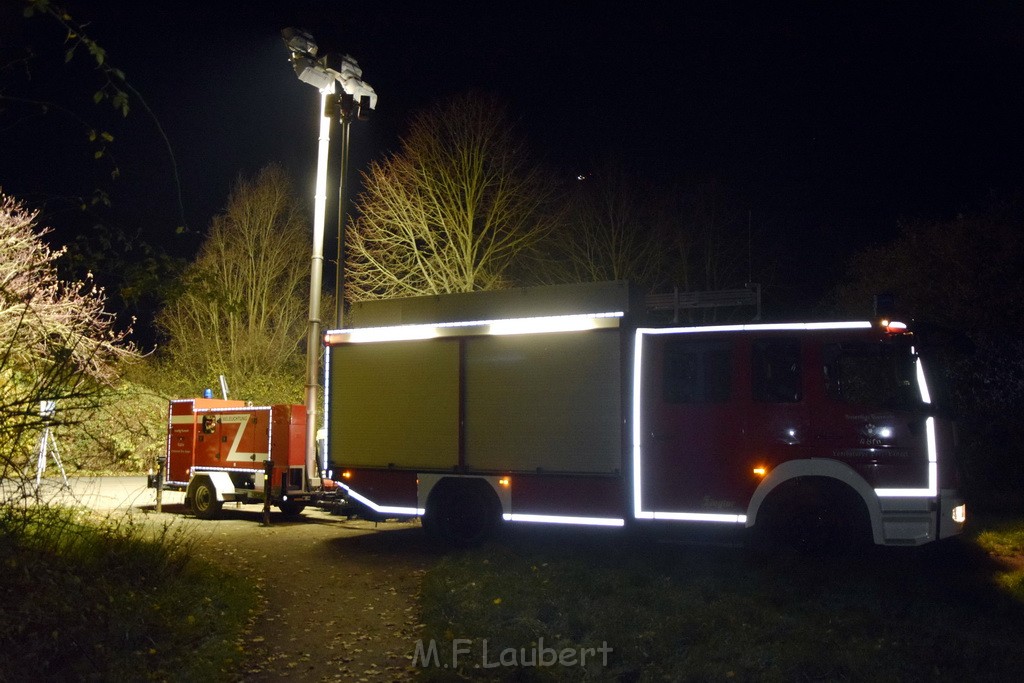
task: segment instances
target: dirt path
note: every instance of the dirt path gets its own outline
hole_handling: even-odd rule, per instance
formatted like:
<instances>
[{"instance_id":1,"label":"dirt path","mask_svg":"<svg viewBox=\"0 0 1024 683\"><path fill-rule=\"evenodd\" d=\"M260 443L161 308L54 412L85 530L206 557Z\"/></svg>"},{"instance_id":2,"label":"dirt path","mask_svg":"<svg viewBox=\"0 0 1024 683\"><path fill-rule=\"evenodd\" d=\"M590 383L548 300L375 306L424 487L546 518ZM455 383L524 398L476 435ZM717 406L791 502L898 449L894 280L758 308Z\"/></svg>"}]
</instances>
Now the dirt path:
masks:
<instances>
[{"instance_id":1,"label":"dirt path","mask_svg":"<svg viewBox=\"0 0 1024 683\"><path fill-rule=\"evenodd\" d=\"M164 493L164 513L155 513L156 490L145 487L145 477L130 477L85 477L72 479L71 491L50 480L45 497L55 501L77 502L103 513L129 512L141 514L148 524L180 524L197 539L202 556L251 578L262 594L247 632L240 643L242 660L237 679L249 683L289 680L314 681L407 681L413 679L412 658L418 637L419 609L417 602L424 571L438 556L427 549L419 523L379 523L348 519L309 507L299 519L289 519L274 510L270 526L261 526L262 512L260 506L225 506L221 519L204 522L185 513L182 494Z\"/></svg>"},{"instance_id":2,"label":"dirt path","mask_svg":"<svg viewBox=\"0 0 1024 683\"><path fill-rule=\"evenodd\" d=\"M50 480L46 497L55 501L78 502L103 513L141 512L149 524L180 523L198 540L202 556L253 579L263 598L242 641L238 680L257 683L282 680L323 681L407 681L415 677L410 665L418 634L418 599L423 572L439 557L428 549L418 523L376 523L348 519L309 507L298 520L287 519L274 510L270 527L261 526L261 507L226 505L221 519L202 522L185 513L182 493L164 493L163 514L154 512L155 491L146 487L145 477L72 478L70 491Z\"/></svg>"},{"instance_id":3,"label":"dirt path","mask_svg":"<svg viewBox=\"0 0 1024 683\"><path fill-rule=\"evenodd\" d=\"M334 516L319 510L308 509L299 521L290 521L274 513L270 527L261 526L259 507L249 506L238 509L225 508L223 519L212 521L187 520L191 532L200 538L202 555L253 579L260 588L264 600L241 644L243 661L238 679L253 682L289 680L316 681L405 681L414 678L410 660L418 634L418 599L421 577L436 557L426 550L418 524L393 522L380 524ZM182 506L171 506L167 514L184 517Z\"/></svg>"}]
</instances>

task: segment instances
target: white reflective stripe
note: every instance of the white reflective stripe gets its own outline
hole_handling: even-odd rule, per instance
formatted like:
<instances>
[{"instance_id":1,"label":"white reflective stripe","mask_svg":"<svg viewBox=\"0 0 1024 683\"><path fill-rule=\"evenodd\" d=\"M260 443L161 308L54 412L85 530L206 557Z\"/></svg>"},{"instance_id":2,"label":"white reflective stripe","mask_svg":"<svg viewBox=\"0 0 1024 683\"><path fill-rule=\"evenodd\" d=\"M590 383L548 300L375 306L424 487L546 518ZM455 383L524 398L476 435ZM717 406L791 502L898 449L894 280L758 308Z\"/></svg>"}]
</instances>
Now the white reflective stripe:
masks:
<instances>
[{"instance_id":1,"label":"white reflective stripe","mask_svg":"<svg viewBox=\"0 0 1024 683\"><path fill-rule=\"evenodd\" d=\"M424 514L424 509L411 507L387 506L379 505L368 498L357 493L344 483L338 482L352 498L369 507L376 512L383 513L420 516Z\"/></svg>"},{"instance_id":2,"label":"white reflective stripe","mask_svg":"<svg viewBox=\"0 0 1024 683\"><path fill-rule=\"evenodd\" d=\"M869 329L873 325L865 320L852 322L726 325L670 328L638 328L635 334L634 358L632 430L634 519L710 522L745 523L747 515L737 515L697 512L652 511L644 509L642 498L643 470L642 436L643 432L642 415L642 360L644 335L689 334L712 332L766 331L775 330L814 330ZM932 497L937 495L937 450L934 418L929 417L926 423L928 458L928 488L875 488L875 494L880 497ZM924 403L931 403L921 362L918 358L917 369L919 385Z\"/></svg>"},{"instance_id":3,"label":"white reflective stripe","mask_svg":"<svg viewBox=\"0 0 1024 683\"><path fill-rule=\"evenodd\" d=\"M921 359L917 357L916 364L916 374L922 402L928 404L932 403L928 386Z\"/></svg>"},{"instance_id":4,"label":"white reflective stripe","mask_svg":"<svg viewBox=\"0 0 1024 683\"><path fill-rule=\"evenodd\" d=\"M937 448L935 426L935 422L934 417L929 417L926 421L926 430L928 450L929 463L937 463Z\"/></svg>"},{"instance_id":5,"label":"white reflective stripe","mask_svg":"<svg viewBox=\"0 0 1024 683\"><path fill-rule=\"evenodd\" d=\"M705 522L728 523L746 523L746 515L694 512L665 512L655 511L648 513L651 517L644 517L648 519Z\"/></svg>"},{"instance_id":6,"label":"white reflective stripe","mask_svg":"<svg viewBox=\"0 0 1024 683\"><path fill-rule=\"evenodd\" d=\"M543 515L512 513L511 515L507 513L502 516L506 521L519 522L546 523L576 525L622 527L625 523L623 519L619 518L606 518L586 517Z\"/></svg>"},{"instance_id":7,"label":"white reflective stripe","mask_svg":"<svg viewBox=\"0 0 1024 683\"><path fill-rule=\"evenodd\" d=\"M190 414L188 415L172 415L170 419L171 424L195 424L195 416Z\"/></svg>"},{"instance_id":8,"label":"white reflective stripe","mask_svg":"<svg viewBox=\"0 0 1024 683\"><path fill-rule=\"evenodd\" d=\"M324 451L321 455L321 477L325 476L328 471L328 455L330 451L331 429L327 428L330 417L330 364L331 354L329 348L324 354L324 380L323 403L322 422L324 434Z\"/></svg>"},{"instance_id":9,"label":"white reflective stripe","mask_svg":"<svg viewBox=\"0 0 1024 683\"><path fill-rule=\"evenodd\" d=\"M633 458L633 488L634 516L640 518L642 514L642 499L641 490L642 479L641 418L641 397L642 355L643 331L638 329L635 334L634 351L633 386L633 436L632 440Z\"/></svg>"},{"instance_id":10,"label":"white reflective stripe","mask_svg":"<svg viewBox=\"0 0 1024 683\"><path fill-rule=\"evenodd\" d=\"M238 406L234 407L210 408L197 408L193 411L197 414L206 413L234 413L240 411L246 411L250 412L255 411L268 411L272 410L272 406Z\"/></svg>"},{"instance_id":11,"label":"white reflective stripe","mask_svg":"<svg viewBox=\"0 0 1024 683\"><path fill-rule=\"evenodd\" d=\"M928 463L928 488L880 488L874 490L878 497L933 497L938 495L937 450L935 423L934 416L926 419L926 432Z\"/></svg>"},{"instance_id":12,"label":"white reflective stripe","mask_svg":"<svg viewBox=\"0 0 1024 683\"><path fill-rule=\"evenodd\" d=\"M867 321L853 321L849 322L813 322L800 324L802 327L790 327L785 329L827 330L846 329L868 329L872 327L872 323Z\"/></svg>"},{"instance_id":13,"label":"white reflective stripe","mask_svg":"<svg viewBox=\"0 0 1024 683\"><path fill-rule=\"evenodd\" d=\"M700 330L737 331L752 328L765 329L763 325L740 325L736 326L719 326L715 328L700 327L696 328L646 329L638 329L635 334L633 378L633 422L632 439L633 461L633 513L635 519L721 523L746 523L746 515L697 512L667 511L644 510L642 498L643 464L641 443L643 431L642 420L642 358L643 338L644 334L659 334ZM773 325L770 329L779 329ZM859 327L861 323L853 323Z\"/></svg>"},{"instance_id":14,"label":"white reflective stripe","mask_svg":"<svg viewBox=\"0 0 1024 683\"><path fill-rule=\"evenodd\" d=\"M638 334L679 334L754 331L785 331L832 330L869 329L873 325L867 321L852 321L848 322L787 323L758 323L734 325L698 326L667 328L641 328L637 330Z\"/></svg>"},{"instance_id":15,"label":"white reflective stripe","mask_svg":"<svg viewBox=\"0 0 1024 683\"><path fill-rule=\"evenodd\" d=\"M206 466L196 466L191 469L195 472L223 472L262 473L266 471L262 468L257 469L251 468L226 468Z\"/></svg>"}]
</instances>

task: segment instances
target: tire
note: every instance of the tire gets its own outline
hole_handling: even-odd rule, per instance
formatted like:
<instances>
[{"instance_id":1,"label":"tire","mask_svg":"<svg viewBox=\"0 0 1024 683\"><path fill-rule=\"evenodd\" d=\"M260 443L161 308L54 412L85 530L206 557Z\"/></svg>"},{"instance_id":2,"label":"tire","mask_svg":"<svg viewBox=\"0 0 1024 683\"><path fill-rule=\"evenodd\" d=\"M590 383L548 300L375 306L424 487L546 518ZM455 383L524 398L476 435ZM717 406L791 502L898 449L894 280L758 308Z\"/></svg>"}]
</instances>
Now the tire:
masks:
<instances>
[{"instance_id":1,"label":"tire","mask_svg":"<svg viewBox=\"0 0 1024 683\"><path fill-rule=\"evenodd\" d=\"M771 494L760 512L754 531L754 548L760 552L769 554L782 550L790 550L806 556L841 556L862 550L870 545L871 537L870 517L864 504L857 493L844 484L824 479L808 478L787 483Z\"/></svg>"},{"instance_id":2,"label":"tire","mask_svg":"<svg viewBox=\"0 0 1024 683\"><path fill-rule=\"evenodd\" d=\"M218 517L223 506L223 501L217 501L216 492L211 482L206 477L196 482L190 501L192 510L197 518L209 520L214 519Z\"/></svg>"},{"instance_id":3,"label":"tire","mask_svg":"<svg viewBox=\"0 0 1024 683\"><path fill-rule=\"evenodd\" d=\"M303 502L289 500L287 501L283 501L277 504L278 509L287 517L297 517L301 515L307 505Z\"/></svg>"},{"instance_id":4,"label":"tire","mask_svg":"<svg viewBox=\"0 0 1024 683\"><path fill-rule=\"evenodd\" d=\"M448 547L462 548L478 546L494 535L500 520L500 503L490 484L481 479L447 479L438 483L429 496L422 524L425 530L436 542Z\"/></svg>"}]
</instances>

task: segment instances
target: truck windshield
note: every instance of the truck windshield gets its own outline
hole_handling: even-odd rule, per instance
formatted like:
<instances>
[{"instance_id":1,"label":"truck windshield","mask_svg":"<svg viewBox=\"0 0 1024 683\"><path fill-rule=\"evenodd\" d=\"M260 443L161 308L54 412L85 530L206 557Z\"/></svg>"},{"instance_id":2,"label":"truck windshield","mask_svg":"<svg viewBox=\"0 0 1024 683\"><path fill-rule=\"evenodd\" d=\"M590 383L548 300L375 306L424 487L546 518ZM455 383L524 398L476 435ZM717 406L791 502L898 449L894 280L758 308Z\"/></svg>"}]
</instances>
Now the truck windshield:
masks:
<instances>
[{"instance_id":1,"label":"truck windshield","mask_svg":"<svg viewBox=\"0 0 1024 683\"><path fill-rule=\"evenodd\" d=\"M855 342L851 343L828 344L824 348L824 372L828 396L836 400L869 408L892 410L920 409L924 406L917 380L916 367L916 357L906 343L880 342Z\"/></svg>"}]
</instances>

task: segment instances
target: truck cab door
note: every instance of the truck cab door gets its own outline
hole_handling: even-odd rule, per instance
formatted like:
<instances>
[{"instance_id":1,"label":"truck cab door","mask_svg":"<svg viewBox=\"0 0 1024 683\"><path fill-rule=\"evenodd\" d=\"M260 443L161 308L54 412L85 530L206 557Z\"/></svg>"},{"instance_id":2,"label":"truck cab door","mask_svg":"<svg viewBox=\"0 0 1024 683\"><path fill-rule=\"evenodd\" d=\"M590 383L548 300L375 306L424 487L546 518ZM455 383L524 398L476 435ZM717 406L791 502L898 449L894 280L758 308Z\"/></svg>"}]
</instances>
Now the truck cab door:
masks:
<instances>
[{"instance_id":1,"label":"truck cab door","mask_svg":"<svg viewBox=\"0 0 1024 683\"><path fill-rule=\"evenodd\" d=\"M723 514L742 514L746 503L736 493L731 470L743 443L743 413L735 400L736 368L734 339L683 333L647 335L643 338L640 423L637 433L640 440L639 465L641 509L645 512L680 513L684 515Z\"/></svg>"}]
</instances>

